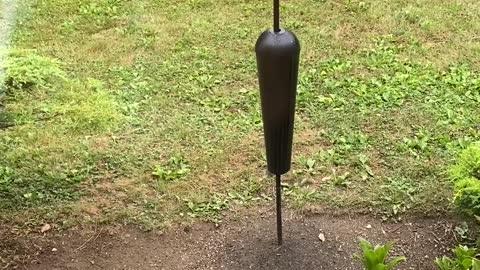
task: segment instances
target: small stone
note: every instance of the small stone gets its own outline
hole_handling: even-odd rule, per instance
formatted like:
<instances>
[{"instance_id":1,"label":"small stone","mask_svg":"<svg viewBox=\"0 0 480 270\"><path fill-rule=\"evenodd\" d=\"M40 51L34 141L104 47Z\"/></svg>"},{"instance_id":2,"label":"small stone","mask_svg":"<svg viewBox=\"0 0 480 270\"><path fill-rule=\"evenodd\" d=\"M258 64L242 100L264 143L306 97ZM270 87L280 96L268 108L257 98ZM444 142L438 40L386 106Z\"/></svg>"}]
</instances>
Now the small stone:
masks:
<instances>
[{"instance_id":1,"label":"small stone","mask_svg":"<svg viewBox=\"0 0 480 270\"><path fill-rule=\"evenodd\" d=\"M372 225L368 224L365 228L370 229L372 228Z\"/></svg>"},{"instance_id":2,"label":"small stone","mask_svg":"<svg viewBox=\"0 0 480 270\"><path fill-rule=\"evenodd\" d=\"M52 248L52 252L56 252L57 250L57 248Z\"/></svg>"},{"instance_id":3,"label":"small stone","mask_svg":"<svg viewBox=\"0 0 480 270\"><path fill-rule=\"evenodd\" d=\"M321 242L325 242L326 239L324 234L322 233L321 232L318 236L318 237Z\"/></svg>"},{"instance_id":4,"label":"small stone","mask_svg":"<svg viewBox=\"0 0 480 270\"><path fill-rule=\"evenodd\" d=\"M42 233L44 233L50 230L51 229L51 225L50 224L46 224L44 225L43 225L40 231Z\"/></svg>"}]
</instances>

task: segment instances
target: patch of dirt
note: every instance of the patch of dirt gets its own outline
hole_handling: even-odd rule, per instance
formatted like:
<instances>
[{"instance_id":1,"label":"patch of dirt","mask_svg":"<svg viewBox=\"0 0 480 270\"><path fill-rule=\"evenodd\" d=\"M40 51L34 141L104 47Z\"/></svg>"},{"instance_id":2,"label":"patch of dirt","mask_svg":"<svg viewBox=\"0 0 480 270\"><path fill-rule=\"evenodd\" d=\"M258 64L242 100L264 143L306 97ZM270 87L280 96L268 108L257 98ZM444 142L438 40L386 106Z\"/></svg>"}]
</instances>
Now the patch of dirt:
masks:
<instances>
[{"instance_id":1,"label":"patch of dirt","mask_svg":"<svg viewBox=\"0 0 480 270\"><path fill-rule=\"evenodd\" d=\"M331 143L329 143L327 139L319 132L314 130L316 129L311 127L296 131L295 136L296 136L293 142L293 150L297 155L301 155L306 157L310 157L315 155L321 150L327 149L332 147Z\"/></svg>"},{"instance_id":2,"label":"patch of dirt","mask_svg":"<svg viewBox=\"0 0 480 270\"><path fill-rule=\"evenodd\" d=\"M31 257L23 265L27 269L182 269L361 269L359 262L352 257L358 251L358 237L363 237L374 243L385 243L389 241L397 241L392 255L405 255L409 260L398 269L435 269L433 262L436 257L446 254L455 244L453 229L458 221L451 219L415 219L407 220L402 223L384 223L366 216L347 216L319 215L308 217L299 217L287 211L284 220L284 245L279 248L276 244L275 221L272 209L254 210L250 208L248 216L227 218L218 229L213 224L197 223L190 226L181 226L162 234L158 232L143 232L129 227L99 229L88 234L74 231L62 235L48 236L36 240L36 250L27 249L22 252L39 253L35 260ZM326 237L323 243L319 238L320 232ZM22 244L10 242L19 247Z\"/></svg>"}]
</instances>

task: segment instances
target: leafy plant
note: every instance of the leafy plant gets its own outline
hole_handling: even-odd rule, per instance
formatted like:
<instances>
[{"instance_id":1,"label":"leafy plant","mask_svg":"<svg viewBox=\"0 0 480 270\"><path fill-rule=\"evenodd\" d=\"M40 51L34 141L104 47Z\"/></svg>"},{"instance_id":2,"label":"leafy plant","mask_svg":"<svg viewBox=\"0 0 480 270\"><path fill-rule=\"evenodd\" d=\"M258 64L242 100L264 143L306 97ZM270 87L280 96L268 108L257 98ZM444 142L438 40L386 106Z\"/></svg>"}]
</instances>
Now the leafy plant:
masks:
<instances>
[{"instance_id":1,"label":"leafy plant","mask_svg":"<svg viewBox=\"0 0 480 270\"><path fill-rule=\"evenodd\" d=\"M480 180L472 177L471 178L467 178L459 180L455 185L456 195L455 193L454 201L457 206L459 210L469 215L476 215L480 214Z\"/></svg>"},{"instance_id":2,"label":"leafy plant","mask_svg":"<svg viewBox=\"0 0 480 270\"><path fill-rule=\"evenodd\" d=\"M48 85L48 83L55 79L65 79L65 74L61 68L59 61L30 52L17 52L19 51L11 53L4 66L6 70L5 83L7 86L7 92L16 89L28 89L32 87L44 87Z\"/></svg>"},{"instance_id":3,"label":"leafy plant","mask_svg":"<svg viewBox=\"0 0 480 270\"><path fill-rule=\"evenodd\" d=\"M303 157L299 158L298 162L300 166L299 167L294 173L299 175L306 174L312 175L316 174L317 166L317 160L313 158L308 158Z\"/></svg>"},{"instance_id":4,"label":"leafy plant","mask_svg":"<svg viewBox=\"0 0 480 270\"><path fill-rule=\"evenodd\" d=\"M361 1L348 0L345 6L346 10L352 13L358 13L367 11L369 7L369 3L368 5L367 2Z\"/></svg>"},{"instance_id":5,"label":"leafy plant","mask_svg":"<svg viewBox=\"0 0 480 270\"><path fill-rule=\"evenodd\" d=\"M306 203L315 201L320 199L321 197L320 193L314 188L310 187L305 187L296 183L292 186L287 187L284 191L284 196L287 198L291 198L292 201L294 206L299 208L303 207Z\"/></svg>"},{"instance_id":6,"label":"leafy plant","mask_svg":"<svg viewBox=\"0 0 480 270\"><path fill-rule=\"evenodd\" d=\"M451 178L456 181L471 178L480 179L480 143L473 143L463 151L461 153L455 166L450 169Z\"/></svg>"},{"instance_id":7,"label":"leafy plant","mask_svg":"<svg viewBox=\"0 0 480 270\"><path fill-rule=\"evenodd\" d=\"M7 190L8 185L13 181L14 177L14 172L12 168L6 167L0 165L0 191L3 190Z\"/></svg>"},{"instance_id":8,"label":"leafy plant","mask_svg":"<svg viewBox=\"0 0 480 270\"><path fill-rule=\"evenodd\" d=\"M362 178L366 179L368 176L373 177L374 175L374 173L372 169L369 165L369 158L364 154L360 154L356 157L358 158L358 163L357 161L358 166L362 168L366 173L367 174L363 174Z\"/></svg>"},{"instance_id":9,"label":"leafy plant","mask_svg":"<svg viewBox=\"0 0 480 270\"><path fill-rule=\"evenodd\" d=\"M461 152L461 153L456 164L451 168L450 173L452 180L456 181L455 186L456 193L454 200L461 211L471 215L480 215L480 145L478 144L473 144Z\"/></svg>"},{"instance_id":10,"label":"leafy plant","mask_svg":"<svg viewBox=\"0 0 480 270\"><path fill-rule=\"evenodd\" d=\"M422 152L426 151L428 149L428 145L430 138L428 135L423 132L419 132L413 137L415 138L404 138L402 147L404 150L408 150L415 155L417 155L417 151Z\"/></svg>"},{"instance_id":11,"label":"leafy plant","mask_svg":"<svg viewBox=\"0 0 480 270\"><path fill-rule=\"evenodd\" d=\"M228 203L228 199L223 198L223 196L219 194L215 194L210 200L201 202L196 202L189 200L185 201L189 211L188 215L192 217L203 217L216 224L220 223L220 214L222 210L227 209L229 205Z\"/></svg>"},{"instance_id":12,"label":"leafy plant","mask_svg":"<svg viewBox=\"0 0 480 270\"><path fill-rule=\"evenodd\" d=\"M79 10L81 14L99 26L105 26L115 20L120 14L120 1L116 0L101 0L85 4L80 6Z\"/></svg>"},{"instance_id":13,"label":"leafy plant","mask_svg":"<svg viewBox=\"0 0 480 270\"><path fill-rule=\"evenodd\" d=\"M152 175L162 181L168 182L180 179L187 175L190 170L187 162L181 157L177 156L170 158L168 162L163 166L157 166L153 171Z\"/></svg>"},{"instance_id":14,"label":"leafy plant","mask_svg":"<svg viewBox=\"0 0 480 270\"><path fill-rule=\"evenodd\" d=\"M466 247L460 245L454 249L454 254L456 258L452 259L446 256L436 259L435 262L439 270L480 270L480 260L476 259L477 255L476 249Z\"/></svg>"},{"instance_id":15,"label":"leafy plant","mask_svg":"<svg viewBox=\"0 0 480 270\"><path fill-rule=\"evenodd\" d=\"M365 270L389 270L393 269L400 263L406 261L406 258L402 256L392 258L388 263L387 258L389 253L393 246L393 242L389 243L385 245L378 245L374 246L368 241L360 237L360 246L362 250L362 255L354 255L362 261Z\"/></svg>"},{"instance_id":16,"label":"leafy plant","mask_svg":"<svg viewBox=\"0 0 480 270\"><path fill-rule=\"evenodd\" d=\"M58 99L56 104L52 104L50 109L64 115L64 122L68 124L68 129L79 132L86 131L101 131L114 129L118 123L122 121L124 116L121 112L121 107L113 95L104 88L101 82L93 79L89 79L84 83L76 80L72 80L67 83L58 86L56 88L65 87L54 96ZM66 104L59 105L60 100Z\"/></svg>"},{"instance_id":17,"label":"leafy plant","mask_svg":"<svg viewBox=\"0 0 480 270\"><path fill-rule=\"evenodd\" d=\"M330 163L334 165L342 165L347 162L346 161L344 156L340 153L334 149L330 149L326 150L321 150L317 153L317 157L318 161L328 163Z\"/></svg>"},{"instance_id":18,"label":"leafy plant","mask_svg":"<svg viewBox=\"0 0 480 270\"><path fill-rule=\"evenodd\" d=\"M462 240L466 240L468 238L469 230L468 224L465 221L458 226L456 226L454 230L456 234L460 237L461 237Z\"/></svg>"},{"instance_id":19,"label":"leafy plant","mask_svg":"<svg viewBox=\"0 0 480 270\"><path fill-rule=\"evenodd\" d=\"M349 180L350 173L348 172L343 173L342 175L338 175L335 169L332 169L332 176L334 185L338 187L347 187L352 183Z\"/></svg>"},{"instance_id":20,"label":"leafy plant","mask_svg":"<svg viewBox=\"0 0 480 270\"><path fill-rule=\"evenodd\" d=\"M379 193L380 205L384 209L384 218L391 218L405 212L410 208L416 203L416 194L421 190L416 182L409 179L403 178L389 178L386 184L380 186L381 192Z\"/></svg>"}]
</instances>

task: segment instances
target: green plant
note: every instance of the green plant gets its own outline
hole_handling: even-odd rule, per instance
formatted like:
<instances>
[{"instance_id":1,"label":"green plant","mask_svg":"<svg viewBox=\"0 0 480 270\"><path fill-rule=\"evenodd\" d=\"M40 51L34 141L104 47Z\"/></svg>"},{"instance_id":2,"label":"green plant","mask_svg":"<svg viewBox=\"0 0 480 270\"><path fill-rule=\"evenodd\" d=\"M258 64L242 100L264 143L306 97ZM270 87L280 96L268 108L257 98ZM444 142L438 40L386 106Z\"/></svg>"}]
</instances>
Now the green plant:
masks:
<instances>
[{"instance_id":1,"label":"green plant","mask_svg":"<svg viewBox=\"0 0 480 270\"><path fill-rule=\"evenodd\" d=\"M469 227L467 223L465 221L458 226L456 226L454 230L457 235L463 240L464 240L468 239L469 231Z\"/></svg>"},{"instance_id":2,"label":"green plant","mask_svg":"<svg viewBox=\"0 0 480 270\"><path fill-rule=\"evenodd\" d=\"M418 156L417 152L423 152L427 150L428 149L428 145L430 138L430 136L429 136L423 132L419 132L413 137L415 138L404 138L402 148L409 151L413 154L417 156Z\"/></svg>"},{"instance_id":3,"label":"green plant","mask_svg":"<svg viewBox=\"0 0 480 270\"><path fill-rule=\"evenodd\" d=\"M379 205L384 209L383 213L385 218L391 218L405 212L413 206L416 202L416 196L419 192L421 190L417 182L413 181L409 179L401 178L390 178L386 181L385 185L381 185L378 200L379 198Z\"/></svg>"},{"instance_id":4,"label":"green plant","mask_svg":"<svg viewBox=\"0 0 480 270\"><path fill-rule=\"evenodd\" d=\"M389 253L393 246L392 242L385 245L378 245L374 246L368 241L364 239L360 238L360 246L362 250L362 255L355 255L358 259L362 261L365 270L389 270L393 269L400 263L406 261L406 258L402 256L392 258L388 263L387 258Z\"/></svg>"},{"instance_id":5,"label":"green plant","mask_svg":"<svg viewBox=\"0 0 480 270\"><path fill-rule=\"evenodd\" d=\"M157 178L161 181L166 182L177 180L182 178L188 174L190 170L188 164L183 157L174 156L170 158L166 164L162 166L156 166L152 174L153 176Z\"/></svg>"},{"instance_id":6,"label":"green plant","mask_svg":"<svg viewBox=\"0 0 480 270\"><path fill-rule=\"evenodd\" d=\"M330 163L334 165L342 165L347 162L346 161L344 155L332 148L332 149L325 150L321 150L317 153L316 158L321 162Z\"/></svg>"},{"instance_id":7,"label":"green plant","mask_svg":"<svg viewBox=\"0 0 480 270\"><path fill-rule=\"evenodd\" d=\"M189 211L188 215L195 218L198 217L202 217L216 224L220 223L221 220L220 215L222 210L227 209L229 205L228 203L228 199L223 198L222 194L215 194L207 201L197 202L189 200L185 201Z\"/></svg>"},{"instance_id":8,"label":"green plant","mask_svg":"<svg viewBox=\"0 0 480 270\"><path fill-rule=\"evenodd\" d=\"M450 170L450 176L455 182L455 190L456 192L454 200L460 210L470 215L480 215L480 145L477 143L471 145L461 152L457 162Z\"/></svg>"},{"instance_id":9,"label":"green plant","mask_svg":"<svg viewBox=\"0 0 480 270\"><path fill-rule=\"evenodd\" d=\"M413 11L410 9L403 9L397 14L397 18L401 20L403 20L411 24L419 23L421 18L417 15L415 11Z\"/></svg>"},{"instance_id":10,"label":"green plant","mask_svg":"<svg viewBox=\"0 0 480 270\"><path fill-rule=\"evenodd\" d=\"M85 83L76 80L72 80L55 87L60 90L55 95L55 104L47 105L46 109L63 115L63 120L69 130L80 132L91 131L89 132L111 131L125 118L121 111L121 107L114 96L105 89L100 81L89 78Z\"/></svg>"},{"instance_id":11,"label":"green plant","mask_svg":"<svg viewBox=\"0 0 480 270\"><path fill-rule=\"evenodd\" d=\"M374 173L372 169L369 165L369 158L364 154L360 154L357 156L358 160L357 165L364 170L365 173L362 174L362 178L365 179L369 177L369 176L372 177L374 176Z\"/></svg>"},{"instance_id":12,"label":"green plant","mask_svg":"<svg viewBox=\"0 0 480 270\"><path fill-rule=\"evenodd\" d=\"M116 19L120 14L120 5L121 1L115 0L101 0L82 5L79 8L79 12L86 18L90 20L99 26L104 26L110 23Z\"/></svg>"},{"instance_id":13,"label":"green plant","mask_svg":"<svg viewBox=\"0 0 480 270\"><path fill-rule=\"evenodd\" d=\"M435 262L439 270L480 270L480 261L476 258L478 255L475 249L460 245L453 250L455 256L454 260L446 256L436 259Z\"/></svg>"},{"instance_id":14,"label":"green plant","mask_svg":"<svg viewBox=\"0 0 480 270\"><path fill-rule=\"evenodd\" d=\"M349 180L350 173L348 172L343 173L342 175L338 175L335 169L332 169L332 174L333 182L335 186L347 188L351 183Z\"/></svg>"},{"instance_id":15,"label":"green plant","mask_svg":"<svg viewBox=\"0 0 480 270\"><path fill-rule=\"evenodd\" d=\"M298 161L298 162L300 166L299 167L294 173L300 175L304 174L309 175L314 175L316 174L317 166L317 160L313 158L301 157L300 157Z\"/></svg>"},{"instance_id":16,"label":"green plant","mask_svg":"<svg viewBox=\"0 0 480 270\"><path fill-rule=\"evenodd\" d=\"M455 192L454 202L457 206L459 210L469 215L476 215L480 214L480 182L478 179L471 177L473 178L467 178L459 180L455 185L456 194Z\"/></svg>"},{"instance_id":17,"label":"green plant","mask_svg":"<svg viewBox=\"0 0 480 270\"><path fill-rule=\"evenodd\" d=\"M54 59L38 55L32 52L14 51L9 56L4 66L6 70L5 83L7 86L7 93L17 89L29 89L33 87L46 87L49 83L55 79L60 79L64 80L66 75L60 66L60 62Z\"/></svg>"},{"instance_id":18,"label":"green plant","mask_svg":"<svg viewBox=\"0 0 480 270\"><path fill-rule=\"evenodd\" d=\"M345 5L346 10L352 13L366 12L368 10L369 6L370 5L366 3L368 2L360 1L348 0Z\"/></svg>"},{"instance_id":19,"label":"green plant","mask_svg":"<svg viewBox=\"0 0 480 270\"><path fill-rule=\"evenodd\" d=\"M262 188L262 184L260 179L251 178L245 181L241 181L239 185L234 189L227 193L227 197L230 201L234 201L240 204L245 204L249 202L261 199L260 194Z\"/></svg>"},{"instance_id":20,"label":"green plant","mask_svg":"<svg viewBox=\"0 0 480 270\"><path fill-rule=\"evenodd\" d=\"M455 181L464 179L473 178L480 180L480 142L476 143L472 143L471 145L461 152L457 161L456 165L453 166L450 171L451 178Z\"/></svg>"},{"instance_id":21,"label":"green plant","mask_svg":"<svg viewBox=\"0 0 480 270\"><path fill-rule=\"evenodd\" d=\"M0 191L4 190L7 191L8 189L9 184L14 180L14 172L12 168L6 167L0 165Z\"/></svg>"}]
</instances>

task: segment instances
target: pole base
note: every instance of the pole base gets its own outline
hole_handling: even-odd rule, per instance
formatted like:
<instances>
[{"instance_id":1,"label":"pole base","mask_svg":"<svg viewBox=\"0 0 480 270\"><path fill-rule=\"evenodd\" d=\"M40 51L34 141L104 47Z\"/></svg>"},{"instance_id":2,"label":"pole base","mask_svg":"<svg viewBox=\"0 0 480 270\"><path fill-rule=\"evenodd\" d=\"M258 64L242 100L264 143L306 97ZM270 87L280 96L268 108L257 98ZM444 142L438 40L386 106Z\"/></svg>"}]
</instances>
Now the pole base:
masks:
<instances>
[{"instance_id":1,"label":"pole base","mask_svg":"<svg viewBox=\"0 0 480 270\"><path fill-rule=\"evenodd\" d=\"M281 175L277 173L276 178L276 209L277 229L277 243L280 247L283 243L282 220L282 216L281 195Z\"/></svg>"}]
</instances>

